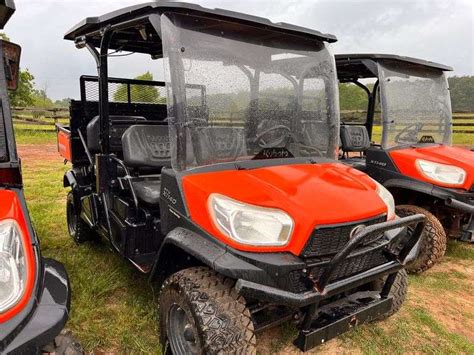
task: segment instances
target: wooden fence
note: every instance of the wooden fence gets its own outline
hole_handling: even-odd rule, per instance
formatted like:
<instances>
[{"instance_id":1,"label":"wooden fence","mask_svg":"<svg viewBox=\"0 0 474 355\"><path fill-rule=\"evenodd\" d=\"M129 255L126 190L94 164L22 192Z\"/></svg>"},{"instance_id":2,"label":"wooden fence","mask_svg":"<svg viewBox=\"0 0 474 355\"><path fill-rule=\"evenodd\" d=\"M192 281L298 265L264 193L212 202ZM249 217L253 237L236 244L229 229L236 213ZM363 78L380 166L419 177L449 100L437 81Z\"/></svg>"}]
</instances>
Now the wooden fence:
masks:
<instances>
[{"instance_id":1,"label":"wooden fence","mask_svg":"<svg viewBox=\"0 0 474 355\"><path fill-rule=\"evenodd\" d=\"M474 113L459 112L455 112L453 115L453 133L458 134L474 134ZM344 122L364 122L367 112L363 110L341 110L341 120ZM380 123L380 112L375 112L375 121Z\"/></svg>"},{"instance_id":2,"label":"wooden fence","mask_svg":"<svg viewBox=\"0 0 474 355\"><path fill-rule=\"evenodd\" d=\"M14 122L18 124L41 126L44 126L44 130L54 130L54 125L58 122L66 123L69 118L69 108L52 108L48 109L32 108L14 107L12 111ZM453 113L453 132L460 134L474 134L474 113ZM341 119L347 122L356 121L360 121L364 119L366 112L362 110L343 111L341 111ZM375 115L380 118L380 111Z\"/></svg>"}]
</instances>

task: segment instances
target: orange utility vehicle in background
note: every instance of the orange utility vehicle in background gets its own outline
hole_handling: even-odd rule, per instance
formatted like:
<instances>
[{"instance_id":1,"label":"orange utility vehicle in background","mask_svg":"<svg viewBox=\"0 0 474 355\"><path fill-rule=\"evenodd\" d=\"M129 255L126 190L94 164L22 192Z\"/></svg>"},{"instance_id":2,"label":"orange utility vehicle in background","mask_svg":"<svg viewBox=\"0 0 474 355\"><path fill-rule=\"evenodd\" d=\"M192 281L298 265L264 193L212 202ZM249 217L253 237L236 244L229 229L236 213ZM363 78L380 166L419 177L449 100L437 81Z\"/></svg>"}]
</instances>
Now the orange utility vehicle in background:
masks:
<instances>
[{"instance_id":1,"label":"orange utility vehicle in background","mask_svg":"<svg viewBox=\"0 0 474 355\"><path fill-rule=\"evenodd\" d=\"M60 150L73 166L64 177L64 186L70 188L67 200L68 227L72 238L78 243L104 236L115 250L160 287L160 333L164 353L182 354L221 353L256 353L255 333L289 320L296 322L301 330L295 344L305 351L362 323L390 316L402 306L407 290L407 276L403 266L413 258L424 223L423 215L396 218L393 198L387 190L365 174L336 161L339 130L339 109L335 60L327 45L337 40L333 35L235 12L205 8L191 4L161 1L126 8L103 16L84 20L65 35L80 48L88 48L98 65L98 77L81 77L81 101L72 101L70 127L58 127ZM165 72L165 82L110 78L107 71L110 56L129 54L151 56ZM408 225L416 231L405 238Z\"/></svg>"},{"instance_id":2,"label":"orange utility vehicle in background","mask_svg":"<svg viewBox=\"0 0 474 355\"><path fill-rule=\"evenodd\" d=\"M448 236L468 242L474 242L474 152L466 148L452 146L452 118L450 94L446 73L453 69L444 65L413 58L381 54L342 54L336 56L338 75L340 83L354 83L368 94L368 104L366 121L363 125L347 123L341 125L342 161L364 172L385 186L394 195L398 215L403 216L418 213L424 214L428 220L422 238L420 252L416 261L408 267L408 271L419 272L430 268L444 255ZM376 103L380 103L382 116L381 122L374 119ZM380 145L373 143L375 133L381 133ZM361 79L375 79L374 85L365 84ZM375 127L381 124L381 131L375 132Z\"/></svg>"}]
</instances>

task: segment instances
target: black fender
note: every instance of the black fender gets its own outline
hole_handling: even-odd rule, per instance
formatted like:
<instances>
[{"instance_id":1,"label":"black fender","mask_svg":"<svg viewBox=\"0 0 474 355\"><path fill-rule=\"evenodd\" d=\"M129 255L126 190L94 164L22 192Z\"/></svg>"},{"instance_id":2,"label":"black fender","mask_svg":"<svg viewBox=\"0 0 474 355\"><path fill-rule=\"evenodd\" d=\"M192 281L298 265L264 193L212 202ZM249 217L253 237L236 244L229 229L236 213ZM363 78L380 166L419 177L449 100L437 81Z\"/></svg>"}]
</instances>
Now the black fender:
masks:
<instances>
[{"instance_id":1,"label":"black fender","mask_svg":"<svg viewBox=\"0 0 474 355\"><path fill-rule=\"evenodd\" d=\"M28 313L20 312L21 318L8 321L0 325L0 353L15 354L40 354L43 347L54 340L64 327L67 321L69 316L71 297L71 292L69 280L67 273L63 265L58 262L51 259L41 259L41 272L37 285L37 293L36 297L31 297L31 303L34 305Z\"/></svg>"},{"instance_id":2,"label":"black fender","mask_svg":"<svg viewBox=\"0 0 474 355\"><path fill-rule=\"evenodd\" d=\"M221 245L214 241L188 229L181 227L177 227L167 234L159 252L150 276L152 281L162 282L171 274L181 269L179 264L183 263L186 267L186 259L192 258L200 263L228 277L238 279L243 274L255 274L264 273L264 271L249 263L229 253L226 249L226 245Z\"/></svg>"},{"instance_id":3,"label":"black fender","mask_svg":"<svg viewBox=\"0 0 474 355\"><path fill-rule=\"evenodd\" d=\"M78 189L77 188L77 180L75 174L73 170L69 170L64 174L63 181L63 187L70 187L74 190Z\"/></svg>"},{"instance_id":4,"label":"black fender","mask_svg":"<svg viewBox=\"0 0 474 355\"><path fill-rule=\"evenodd\" d=\"M212 239L182 227L177 227L167 234L160 249L150 276L150 281L161 283L170 275L186 267L198 265L205 265L223 275L236 280L241 279L251 280L255 282L260 282L264 284L276 286L275 280L262 268L250 262L246 258L229 251L227 246L220 244Z\"/></svg>"},{"instance_id":5,"label":"black fender","mask_svg":"<svg viewBox=\"0 0 474 355\"><path fill-rule=\"evenodd\" d=\"M396 188L405 190L409 191L413 191L427 195L436 198L440 199L444 201L450 198L455 197L455 194L447 189L441 188L431 184L424 182L416 180L408 179L389 179L382 184L388 189Z\"/></svg>"}]
</instances>

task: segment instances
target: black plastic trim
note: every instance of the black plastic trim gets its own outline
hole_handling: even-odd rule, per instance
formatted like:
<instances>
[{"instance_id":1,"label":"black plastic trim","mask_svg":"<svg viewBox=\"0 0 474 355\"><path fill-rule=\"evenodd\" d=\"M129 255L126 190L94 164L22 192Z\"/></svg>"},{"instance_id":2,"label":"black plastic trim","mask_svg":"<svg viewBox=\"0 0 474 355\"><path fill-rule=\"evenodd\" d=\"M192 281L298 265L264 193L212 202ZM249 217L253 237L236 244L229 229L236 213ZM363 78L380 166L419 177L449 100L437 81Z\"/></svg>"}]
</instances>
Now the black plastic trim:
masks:
<instances>
[{"instance_id":1,"label":"black plastic trim","mask_svg":"<svg viewBox=\"0 0 474 355\"><path fill-rule=\"evenodd\" d=\"M445 71L453 71L452 67L442 64L434 62L416 58L396 55L390 54L385 54L359 53L357 54L339 54L335 55L336 63L344 64L362 60L367 59L375 61L382 61L386 60L395 61L413 64L431 68L440 70Z\"/></svg>"},{"instance_id":2,"label":"black plastic trim","mask_svg":"<svg viewBox=\"0 0 474 355\"><path fill-rule=\"evenodd\" d=\"M70 307L70 286L68 277L63 265L58 262L51 259L43 259L43 270L41 292L37 305L31 315L25 319L21 329L4 349L0 349L2 353L20 354L35 353L39 353L44 346L53 341L63 328L67 321Z\"/></svg>"}]
</instances>

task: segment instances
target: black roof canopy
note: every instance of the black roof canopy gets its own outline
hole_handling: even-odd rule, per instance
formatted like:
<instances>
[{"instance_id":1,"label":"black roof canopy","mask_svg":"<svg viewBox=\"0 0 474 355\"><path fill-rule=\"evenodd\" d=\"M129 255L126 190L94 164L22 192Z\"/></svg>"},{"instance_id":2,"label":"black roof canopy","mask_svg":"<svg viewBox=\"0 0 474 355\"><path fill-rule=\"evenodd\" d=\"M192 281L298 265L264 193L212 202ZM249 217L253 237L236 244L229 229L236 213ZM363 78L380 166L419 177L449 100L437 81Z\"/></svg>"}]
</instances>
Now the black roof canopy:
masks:
<instances>
[{"instance_id":1,"label":"black roof canopy","mask_svg":"<svg viewBox=\"0 0 474 355\"><path fill-rule=\"evenodd\" d=\"M330 34L325 34L318 31L294 25L283 23L274 23L267 19L241 13L220 9L208 9L195 4L180 2L156 1L128 7L97 17L88 17L79 23L67 32L64 39L76 41L86 37L88 42L96 47L100 46L101 37L100 30L109 25L114 26L124 23L131 22L130 27L121 29L114 34L110 45L110 49L129 51L161 56L161 42L159 38L151 38L155 32L148 20L148 16L152 14L162 14L166 12L175 12L233 22L253 27L257 29L276 31L301 37L305 39L324 41L332 43L337 41L336 37ZM148 39L144 38L144 32L148 35Z\"/></svg>"},{"instance_id":2,"label":"black roof canopy","mask_svg":"<svg viewBox=\"0 0 474 355\"><path fill-rule=\"evenodd\" d=\"M451 71L454 69L453 68L442 64L415 58L389 54L335 54L338 76L340 81L350 81L363 78L377 78L377 74L376 63L380 61L395 62L417 67L424 68L428 70Z\"/></svg>"}]
</instances>

